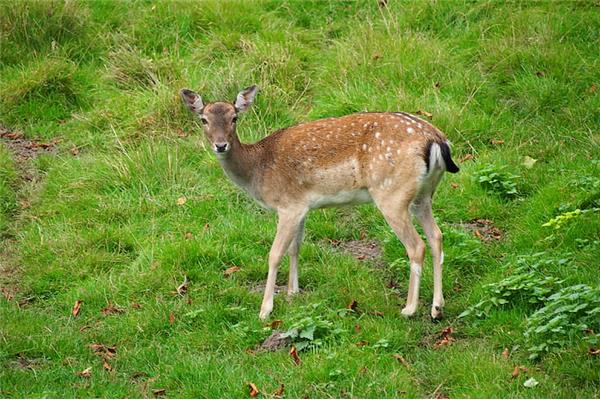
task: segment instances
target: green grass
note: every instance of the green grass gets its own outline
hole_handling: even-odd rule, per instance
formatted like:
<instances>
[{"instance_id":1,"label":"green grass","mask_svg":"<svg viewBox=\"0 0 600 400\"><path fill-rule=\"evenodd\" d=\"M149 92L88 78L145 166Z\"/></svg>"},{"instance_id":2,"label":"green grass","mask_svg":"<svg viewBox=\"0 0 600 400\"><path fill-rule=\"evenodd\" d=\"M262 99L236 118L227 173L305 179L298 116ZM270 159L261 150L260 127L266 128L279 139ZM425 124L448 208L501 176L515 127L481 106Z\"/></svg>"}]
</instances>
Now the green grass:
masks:
<instances>
[{"instance_id":1,"label":"green grass","mask_svg":"<svg viewBox=\"0 0 600 400\"><path fill-rule=\"evenodd\" d=\"M29 163L41 177L37 184L24 184L18 180L17 159L0 145L0 285L16 292L14 301L0 300L0 397L152 397L153 390L165 388L167 397L247 397L249 381L267 398L283 383L286 397L600 397L600 360L577 335L567 345L531 362L523 333L536 306L520 301L493 309L485 319L456 318L466 309L491 295L485 285L510 277L518 257L544 251L542 258L569 258L568 264L545 265L543 273L563 280L562 286L599 285L600 223L597 212L589 212L556 230L542 225L567 211L600 207L600 56L600 14L594 2L448 2L391 0L383 10L375 2L268 1L256 2L0 2L0 123L40 140L60 139L58 156L42 156ZM255 288L266 280L266 259L275 229L275 215L265 212L227 181L216 160L204 147L200 129L180 103L178 89L195 88L207 100L233 99L240 89L255 83L261 88L256 104L239 122L239 135L247 143L293 123L359 111L427 111L452 142L455 160L472 153L473 159L462 162L459 175L446 175L435 198L434 211L444 233L446 321L436 326L427 317L432 294L431 267L426 264L419 312L414 319L401 318L409 271L404 250L374 206L312 211L300 259L301 294L288 301L283 294L276 296L273 318L283 320L284 331L305 316L333 326L321 346L299 353L303 364L296 366L286 350L253 354L246 353L271 333L257 318L262 294ZM354 240L362 236L380 241L386 268L379 269L332 249L327 240ZM477 182L481 170L490 166L511 175L518 193L507 197ZM502 240L483 243L463 223L480 218L492 220L503 233ZM117 346L110 373L88 346L94 342ZM456 331L453 344L434 350L440 331L450 324ZM184 297L171 294L187 275L190 289ZM110 301L125 312L106 316L101 311ZM339 313L354 299L358 301L357 313ZM75 300L83 300L79 317L70 316ZM222 271L235 264L242 269L226 279ZM529 368L513 380L510 374L518 364ZM522 385L531 376L540 383L532 389ZM285 285L287 266L283 265L277 282ZM525 155L538 160L530 169L523 164ZM400 353L411 367L406 368L392 356ZM89 380L76 374L92 366ZM17 209L18 199L26 199L30 207ZM501 354L505 347L512 351L507 360ZM398 287L385 286L393 277Z\"/></svg>"}]
</instances>

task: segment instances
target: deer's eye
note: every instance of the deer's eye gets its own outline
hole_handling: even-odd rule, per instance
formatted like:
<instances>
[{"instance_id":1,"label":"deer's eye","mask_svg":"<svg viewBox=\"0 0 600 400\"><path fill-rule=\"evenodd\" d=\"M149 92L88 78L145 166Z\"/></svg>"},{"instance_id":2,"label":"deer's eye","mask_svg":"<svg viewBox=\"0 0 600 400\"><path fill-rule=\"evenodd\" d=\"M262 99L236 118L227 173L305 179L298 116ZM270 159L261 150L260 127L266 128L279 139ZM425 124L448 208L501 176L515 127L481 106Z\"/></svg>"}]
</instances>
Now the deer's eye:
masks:
<instances>
[{"instance_id":1,"label":"deer's eye","mask_svg":"<svg viewBox=\"0 0 600 400\"><path fill-rule=\"evenodd\" d=\"M237 118L238 120L237 116L234 116L232 120L233 125L234 124L237 123Z\"/></svg>"},{"instance_id":2,"label":"deer's eye","mask_svg":"<svg viewBox=\"0 0 600 400\"><path fill-rule=\"evenodd\" d=\"M203 125L207 125L208 124L208 120L206 118L202 117L201 116L201 121Z\"/></svg>"}]
</instances>

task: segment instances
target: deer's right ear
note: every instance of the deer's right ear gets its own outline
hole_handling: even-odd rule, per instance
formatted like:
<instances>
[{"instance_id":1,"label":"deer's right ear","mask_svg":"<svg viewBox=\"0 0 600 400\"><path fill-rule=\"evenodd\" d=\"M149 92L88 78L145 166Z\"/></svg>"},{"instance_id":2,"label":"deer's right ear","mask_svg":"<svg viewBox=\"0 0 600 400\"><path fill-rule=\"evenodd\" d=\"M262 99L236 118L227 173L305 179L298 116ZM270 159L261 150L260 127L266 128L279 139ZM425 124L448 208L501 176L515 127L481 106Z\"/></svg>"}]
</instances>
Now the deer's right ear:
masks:
<instances>
[{"instance_id":1,"label":"deer's right ear","mask_svg":"<svg viewBox=\"0 0 600 400\"><path fill-rule=\"evenodd\" d=\"M188 108L191 111L198 114L201 114L204 107L204 105L202 101L201 96L194 92L188 89L183 89L179 92L184 103Z\"/></svg>"}]
</instances>

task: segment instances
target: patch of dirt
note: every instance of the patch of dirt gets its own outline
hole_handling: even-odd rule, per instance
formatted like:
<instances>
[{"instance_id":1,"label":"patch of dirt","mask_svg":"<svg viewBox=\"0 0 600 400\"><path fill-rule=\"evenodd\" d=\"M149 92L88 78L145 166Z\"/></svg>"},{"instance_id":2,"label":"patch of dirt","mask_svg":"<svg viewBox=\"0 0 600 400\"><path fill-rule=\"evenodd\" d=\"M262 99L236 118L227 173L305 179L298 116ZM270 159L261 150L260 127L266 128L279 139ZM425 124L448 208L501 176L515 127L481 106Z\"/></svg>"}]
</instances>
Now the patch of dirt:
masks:
<instances>
[{"instance_id":1,"label":"patch of dirt","mask_svg":"<svg viewBox=\"0 0 600 400\"><path fill-rule=\"evenodd\" d=\"M288 347L292 343L290 337L283 337L283 332L278 331L274 331L271 335L264 340L262 344L256 346L255 351L259 352L262 351L276 351Z\"/></svg>"},{"instance_id":2,"label":"patch of dirt","mask_svg":"<svg viewBox=\"0 0 600 400\"><path fill-rule=\"evenodd\" d=\"M502 240L504 236L504 232L498 228L494 225L493 221L486 219L477 219L467 222L454 224L454 225L471 232L478 238L485 243L489 243L493 241L498 241Z\"/></svg>"},{"instance_id":3,"label":"patch of dirt","mask_svg":"<svg viewBox=\"0 0 600 400\"><path fill-rule=\"evenodd\" d=\"M351 255L357 260L362 261L373 262L374 265L379 268L383 268L385 264L382 259L382 251L378 241L374 240L362 239L364 240L355 240L345 241L331 240L330 243L333 248L339 251L347 253Z\"/></svg>"},{"instance_id":4,"label":"patch of dirt","mask_svg":"<svg viewBox=\"0 0 600 400\"><path fill-rule=\"evenodd\" d=\"M265 277L265 282L260 284L256 284L250 287L248 291L255 293L264 293L266 285L266 279ZM274 292L275 294L282 293L286 294L287 292L287 285L276 285L275 288ZM302 292L301 288L299 292Z\"/></svg>"},{"instance_id":5,"label":"patch of dirt","mask_svg":"<svg viewBox=\"0 0 600 400\"><path fill-rule=\"evenodd\" d=\"M44 142L34 139L25 139L23 133L9 130L9 129L0 125L0 137L9 150L15 155L15 160L19 166L23 163L44 153L57 154L57 149L56 145L59 143L60 139L54 139L48 142Z\"/></svg>"},{"instance_id":6,"label":"patch of dirt","mask_svg":"<svg viewBox=\"0 0 600 400\"><path fill-rule=\"evenodd\" d=\"M40 358L30 358L20 354L14 359L7 362L7 367L13 369L34 369L40 367L44 360Z\"/></svg>"}]
</instances>

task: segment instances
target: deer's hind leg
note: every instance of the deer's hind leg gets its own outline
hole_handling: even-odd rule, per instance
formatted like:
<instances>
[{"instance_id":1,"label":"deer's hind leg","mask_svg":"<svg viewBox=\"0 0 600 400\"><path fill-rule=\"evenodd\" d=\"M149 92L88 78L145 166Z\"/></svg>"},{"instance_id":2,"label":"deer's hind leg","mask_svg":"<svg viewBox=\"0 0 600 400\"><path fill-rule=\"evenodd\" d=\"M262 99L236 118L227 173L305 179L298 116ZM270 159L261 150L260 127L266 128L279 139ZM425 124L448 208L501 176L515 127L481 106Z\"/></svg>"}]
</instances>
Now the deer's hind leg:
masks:
<instances>
[{"instance_id":1,"label":"deer's hind leg","mask_svg":"<svg viewBox=\"0 0 600 400\"><path fill-rule=\"evenodd\" d=\"M426 236L432 253L433 275L433 299L431 311L431 316L434 320L438 320L442 318L443 314L442 310L444 305L444 301L442 287L442 270L443 260L442 237L442 233L435 221L432 211L432 197L429 195L419 199L413 206L413 213L422 227Z\"/></svg>"},{"instance_id":2,"label":"deer's hind leg","mask_svg":"<svg viewBox=\"0 0 600 400\"><path fill-rule=\"evenodd\" d=\"M420 281L425 250L425 244L417 232L411 220L411 215L409 209L414 196L410 191L402 190L394 191L372 191L371 195L376 205L382 213L384 217L406 249L410 262L410 278L406 305L401 312L406 316L411 316L415 313L418 306L419 296Z\"/></svg>"},{"instance_id":3,"label":"deer's hind leg","mask_svg":"<svg viewBox=\"0 0 600 400\"><path fill-rule=\"evenodd\" d=\"M288 295L292 295L299 292L298 267L298 256L301 243L303 238L304 230L304 225L305 219L303 218L300 222L297 229L296 234L291 243L289 247L288 252L290 259L289 271L288 286Z\"/></svg>"}]
</instances>

